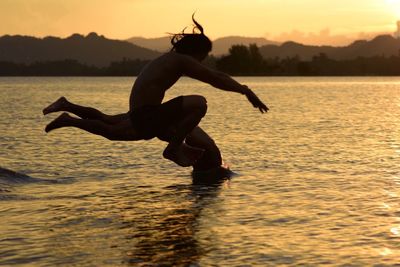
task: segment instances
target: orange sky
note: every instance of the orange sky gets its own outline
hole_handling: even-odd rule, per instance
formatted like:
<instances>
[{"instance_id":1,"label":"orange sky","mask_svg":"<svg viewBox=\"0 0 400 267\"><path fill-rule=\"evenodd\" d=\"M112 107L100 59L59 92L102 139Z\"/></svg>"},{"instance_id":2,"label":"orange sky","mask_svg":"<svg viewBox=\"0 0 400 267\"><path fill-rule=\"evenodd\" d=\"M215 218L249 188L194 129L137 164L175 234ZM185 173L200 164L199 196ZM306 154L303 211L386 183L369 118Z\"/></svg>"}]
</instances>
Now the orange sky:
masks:
<instances>
[{"instance_id":1,"label":"orange sky","mask_svg":"<svg viewBox=\"0 0 400 267\"><path fill-rule=\"evenodd\" d=\"M0 0L0 35L9 34L18 34L40 36L51 35L65 37L75 33L85 34L94 31L107 37L117 39L126 39L133 36L156 37L163 36L167 32L177 32L191 25L190 16L196 10L199 22L203 24L206 33L213 39L223 36L234 35L261 37L281 41L290 40L301 41L305 43L321 44L326 43L339 45L347 43L355 38L372 36L378 33L385 32L391 33L395 31L395 22L400 19L400 0L244 0L88 0L65 0L61 1L49 0Z\"/></svg>"}]
</instances>

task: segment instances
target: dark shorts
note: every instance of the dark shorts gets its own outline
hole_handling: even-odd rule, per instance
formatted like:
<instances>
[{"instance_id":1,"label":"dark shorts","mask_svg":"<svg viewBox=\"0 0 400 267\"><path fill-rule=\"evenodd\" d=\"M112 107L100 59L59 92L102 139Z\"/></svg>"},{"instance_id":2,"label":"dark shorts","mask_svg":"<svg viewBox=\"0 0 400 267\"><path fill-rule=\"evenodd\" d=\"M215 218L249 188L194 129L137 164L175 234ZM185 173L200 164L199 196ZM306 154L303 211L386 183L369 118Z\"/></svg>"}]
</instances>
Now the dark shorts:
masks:
<instances>
[{"instance_id":1,"label":"dark shorts","mask_svg":"<svg viewBox=\"0 0 400 267\"><path fill-rule=\"evenodd\" d=\"M183 98L184 97L180 96L159 105L149 105L134 109L130 113L130 118L134 127L139 133L142 139L151 139L155 137L164 137L167 133L173 127L182 120L183 116Z\"/></svg>"}]
</instances>

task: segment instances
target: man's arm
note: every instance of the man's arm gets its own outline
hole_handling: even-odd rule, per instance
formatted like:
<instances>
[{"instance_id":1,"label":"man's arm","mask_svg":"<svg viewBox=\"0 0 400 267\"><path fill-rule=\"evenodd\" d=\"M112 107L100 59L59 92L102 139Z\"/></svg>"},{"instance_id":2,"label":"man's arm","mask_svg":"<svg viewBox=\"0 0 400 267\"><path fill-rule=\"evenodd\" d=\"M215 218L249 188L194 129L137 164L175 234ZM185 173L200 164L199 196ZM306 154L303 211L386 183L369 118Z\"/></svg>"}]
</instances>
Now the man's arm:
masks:
<instances>
[{"instance_id":1,"label":"man's arm","mask_svg":"<svg viewBox=\"0 0 400 267\"><path fill-rule=\"evenodd\" d=\"M192 78L202 81L222 90L240 93L246 95L247 98L255 108L258 108L262 113L268 111L268 107L256 96L254 92L245 85L240 84L228 75L222 72L216 71L209 68L203 65L191 57L182 55L181 58L182 73Z\"/></svg>"},{"instance_id":2,"label":"man's arm","mask_svg":"<svg viewBox=\"0 0 400 267\"><path fill-rule=\"evenodd\" d=\"M226 74L225 73L213 70L203 65L196 60L189 56L181 55L180 61L182 68L183 74L195 79L202 81L222 90L235 92L243 94L246 94L247 91L250 90L247 86L244 86L239 83Z\"/></svg>"}]
</instances>

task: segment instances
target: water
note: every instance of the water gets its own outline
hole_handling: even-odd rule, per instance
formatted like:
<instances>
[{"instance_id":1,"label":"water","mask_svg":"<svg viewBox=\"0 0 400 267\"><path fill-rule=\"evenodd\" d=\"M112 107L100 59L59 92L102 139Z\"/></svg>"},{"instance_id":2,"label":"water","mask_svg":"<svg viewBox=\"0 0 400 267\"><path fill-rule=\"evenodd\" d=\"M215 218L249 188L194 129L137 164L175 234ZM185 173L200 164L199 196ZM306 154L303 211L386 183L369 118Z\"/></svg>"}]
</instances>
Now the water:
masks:
<instances>
[{"instance_id":1,"label":"water","mask_svg":"<svg viewBox=\"0 0 400 267\"><path fill-rule=\"evenodd\" d=\"M209 105L208 114L200 125L214 138L221 149L225 160L238 175L220 185L192 185L189 168L180 168L162 158L164 143L156 140L135 142L113 142L69 127L46 135L42 128L57 115L42 116L41 109L62 95L77 103L96 107L108 113L126 113L132 78L0 78L0 166L30 176L10 175L0 169L0 265L58 266L145 266L152 265L200 266L351 265L359 266L372 265L388 266L400 263L400 78L283 78L237 78L254 89L270 108L270 112L263 115L253 109L243 96L218 90L189 79L183 79L168 92L167 99L180 94L201 94L207 97Z\"/></svg>"}]
</instances>

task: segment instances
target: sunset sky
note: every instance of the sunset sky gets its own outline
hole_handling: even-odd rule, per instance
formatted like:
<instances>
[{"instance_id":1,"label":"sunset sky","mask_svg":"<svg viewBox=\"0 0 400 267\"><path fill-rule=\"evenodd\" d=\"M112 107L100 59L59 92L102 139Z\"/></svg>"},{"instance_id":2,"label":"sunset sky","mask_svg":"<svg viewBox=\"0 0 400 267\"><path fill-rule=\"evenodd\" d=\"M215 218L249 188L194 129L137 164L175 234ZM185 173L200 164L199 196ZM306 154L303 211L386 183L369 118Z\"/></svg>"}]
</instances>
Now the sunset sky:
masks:
<instances>
[{"instance_id":1,"label":"sunset sky","mask_svg":"<svg viewBox=\"0 0 400 267\"><path fill-rule=\"evenodd\" d=\"M395 24L400 18L400 0L244 0L102 0L66 0L62 1L48 0L0 0L0 35L9 34L31 35L41 37L51 35L55 36L66 37L74 33L86 34L93 31L114 39L126 39L133 36L154 37L164 36L166 32L178 32L186 26L191 26L190 16L195 10L198 21L203 24L206 33L213 39L224 36L235 35L258 37L264 37L274 40L292 40L318 44L324 43L337 44L345 43L354 38L361 38L384 32L391 33L396 30Z\"/></svg>"}]
</instances>

